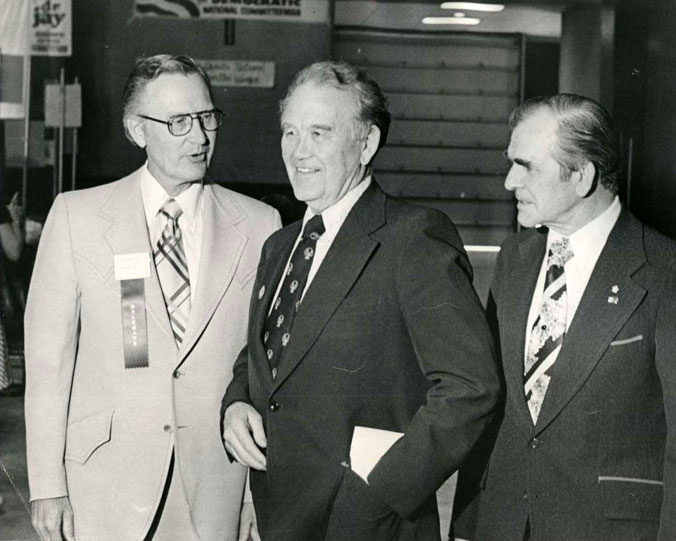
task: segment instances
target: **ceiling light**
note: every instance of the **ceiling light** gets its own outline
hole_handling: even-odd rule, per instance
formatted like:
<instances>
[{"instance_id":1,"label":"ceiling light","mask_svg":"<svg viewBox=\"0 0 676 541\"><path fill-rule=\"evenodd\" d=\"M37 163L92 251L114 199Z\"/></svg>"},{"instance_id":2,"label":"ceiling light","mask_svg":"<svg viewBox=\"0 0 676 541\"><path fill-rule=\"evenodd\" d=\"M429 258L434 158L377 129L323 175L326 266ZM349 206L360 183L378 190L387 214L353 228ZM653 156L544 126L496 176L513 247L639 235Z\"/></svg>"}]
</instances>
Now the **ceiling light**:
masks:
<instances>
[{"instance_id":1,"label":"ceiling light","mask_svg":"<svg viewBox=\"0 0 676 541\"><path fill-rule=\"evenodd\" d=\"M459 18L463 18L467 16L466 15L464 12L455 12L453 15L453 17Z\"/></svg>"},{"instance_id":2,"label":"ceiling light","mask_svg":"<svg viewBox=\"0 0 676 541\"><path fill-rule=\"evenodd\" d=\"M489 4L470 2L443 2L440 7L443 9L453 9L474 11L489 12L499 12L503 10L505 6L501 4Z\"/></svg>"},{"instance_id":3,"label":"ceiling light","mask_svg":"<svg viewBox=\"0 0 676 541\"><path fill-rule=\"evenodd\" d=\"M422 24L435 25L476 25L480 24L481 20L477 18L459 17L426 17L422 19Z\"/></svg>"}]
</instances>

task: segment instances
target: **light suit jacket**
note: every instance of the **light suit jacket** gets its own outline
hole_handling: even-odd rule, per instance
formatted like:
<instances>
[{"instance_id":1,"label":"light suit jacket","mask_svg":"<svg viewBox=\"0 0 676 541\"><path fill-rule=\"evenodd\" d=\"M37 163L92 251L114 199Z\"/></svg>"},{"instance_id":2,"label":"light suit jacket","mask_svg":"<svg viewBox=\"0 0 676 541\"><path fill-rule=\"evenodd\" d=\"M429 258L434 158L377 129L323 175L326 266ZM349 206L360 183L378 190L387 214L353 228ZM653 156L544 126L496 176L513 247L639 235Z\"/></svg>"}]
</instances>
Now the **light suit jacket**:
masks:
<instances>
[{"instance_id":1,"label":"light suit jacket","mask_svg":"<svg viewBox=\"0 0 676 541\"><path fill-rule=\"evenodd\" d=\"M526 329L529 307L546 247L546 236L532 230L509 238L500 254L489 302L489 312L500 342L507 391L504 417L496 433L488 433L483 445L470 455L476 462L461 469L455 508L457 537L479 541L522 541L528 519L531 541L601 540L605 541L676 540L676 244L640 223L626 211L622 211L597 262L551 373L552 379L536 425L532 424L523 390L523 367ZM479 460L483 450L491 453L488 462Z\"/></svg>"},{"instance_id":2,"label":"light suit jacket","mask_svg":"<svg viewBox=\"0 0 676 541\"><path fill-rule=\"evenodd\" d=\"M219 402L231 377L231 366L246 339L248 306L262 243L280 224L278 212L261 203L213 184L203 186L203 240L198 282L183 345L177 350L151 256L151 277L144 279L149 357L148 368L124 369L120 283L114 275L114 255L151 252L138 172L105 186L63 194L54 201L41 240L28 298L25 321L27 385L26 400L27 455L31 500L69 495L74 510L76 538L116 535L126 539L142 539L149 528L162 493L173 449L196 530L202 539L236 539L240 508L246 470L228 461L221 442Z\"/></svg>"}]
</instances>

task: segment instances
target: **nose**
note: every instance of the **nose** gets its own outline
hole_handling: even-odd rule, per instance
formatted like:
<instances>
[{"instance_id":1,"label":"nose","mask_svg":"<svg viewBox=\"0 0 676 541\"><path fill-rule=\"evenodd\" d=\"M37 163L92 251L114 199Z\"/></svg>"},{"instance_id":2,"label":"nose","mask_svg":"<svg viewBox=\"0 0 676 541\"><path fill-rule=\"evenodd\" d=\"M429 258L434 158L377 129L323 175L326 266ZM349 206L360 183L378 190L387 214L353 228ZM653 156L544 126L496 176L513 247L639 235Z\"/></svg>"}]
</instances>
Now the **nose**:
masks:
<instances>
[{"instance_id":1,"label":"nose","mask_svg":"<svg viewBox=\"0 0 676 541\"><path fill-rule=\"evenodd\" d=\"M209 138L206 131L203 126L201 118L198 115L192 118L193 122L189 133L188 134L191 142L198 143L204 145L209 144Z\"/></svg>"},{"instance_id":2,"label":"nose","mask_svg":"<svg viewBox=\"0 0 676 541\"><path fill-rule=\"evenodd\" d=\"M513 164L510 168L507 175L505 179L504 186L506 190L513 191L517 189L520 185L520 177L519 173L515 164Z\"/></svg>"},{"instance_id":3,"label":"nose","mask_svg":"<svg viewBox=\"0 0 676 541\"><path fill-rule=\"evenodd\" d=\"M298 139L294 149L293 150L293 157L296 159L301 159L306 158L310 156L309 143L308 141L309 137L307 134L301 134Z\"/></svg>"}]
</instances>

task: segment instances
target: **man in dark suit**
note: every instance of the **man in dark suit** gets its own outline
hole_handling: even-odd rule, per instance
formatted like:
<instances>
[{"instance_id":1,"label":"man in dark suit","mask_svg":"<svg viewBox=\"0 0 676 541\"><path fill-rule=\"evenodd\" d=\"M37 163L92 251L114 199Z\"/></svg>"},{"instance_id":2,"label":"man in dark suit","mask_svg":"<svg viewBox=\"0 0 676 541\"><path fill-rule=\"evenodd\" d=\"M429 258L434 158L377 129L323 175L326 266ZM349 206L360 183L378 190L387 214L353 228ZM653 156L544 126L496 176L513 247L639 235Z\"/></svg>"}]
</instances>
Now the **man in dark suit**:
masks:
<instances>
[{"instance_id":1,"label":"man in dark suit","mask_svg":"<svg viewBox=\"0 0 676 541\"><path fill-rule=\"evenodd\" d=\"M676 412L676 244L647 227L622 208L616 195L620 158L608 112L591 99L566 94L526 101L509 118L513 130L507 154L513 164L504 185L516 194L519 224L526 227L546 226L547 230L528 229L507 240L500 253L488 308L499 339L507 391L503 417L496 431L489 431L468 465L462 466L455 509L456 537L465 539L510 541L528 539L535 541L676 539L676 445L674 425ZM479 457L491 453L486 465Z\"/></svg>"},{"instance_id":2,"label":"man in dark suit","mask_svg":"<svg viewBox=\"0 0 676 541\"><path fill-rule=\"evenodd\" d=\"M390 117L381 89L361 71L346 64L325 62L306 67L294 80L281 106L282 154L295 196L309 205L304 218L270 237L263 249L252 300L248 344L239 357L223 403L225 447L239 462L251 466L251 487L263 540L437 540L440 536L435 491L456 469L488 422L500 387L490 333L471 283L471 268L452 221L439 212L398 202L385 195L371 177L371 161L386 139ZM351 440L356 426L404 433L368 473L359 476L350 468Z\"/></svg>"}]
</instances>

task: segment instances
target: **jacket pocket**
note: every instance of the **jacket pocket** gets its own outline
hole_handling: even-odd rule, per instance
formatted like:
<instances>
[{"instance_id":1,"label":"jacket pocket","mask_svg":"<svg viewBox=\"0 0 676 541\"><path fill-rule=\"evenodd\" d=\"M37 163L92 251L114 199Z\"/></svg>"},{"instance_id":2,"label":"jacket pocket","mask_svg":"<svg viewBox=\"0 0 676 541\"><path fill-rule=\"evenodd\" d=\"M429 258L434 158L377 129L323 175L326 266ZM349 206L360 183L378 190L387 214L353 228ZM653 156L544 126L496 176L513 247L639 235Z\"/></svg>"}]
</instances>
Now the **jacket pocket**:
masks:
<instances>
[{"instance_id":1,"label":"jacket pocket","mask_svg":"<svg viewBox=\"0 0 676 541\"><path fill-rule=\"evenodd\" d=\"M658 480L643 479L615 476L599 476L598 480L601 498L605 517L609 519L623 519L658 522L660 518L660 511L662 502L663 482Z\"/></svg>"},{"instance_id":2,"label":"jacket pocket","mask_svg":"<svg viewBox=\"0 0 676 541\"><path fill-rule=\"evenodd\" d=\"M111 435L112 421L114 410L108 410L99 412L78 420L68 425L67 429L65 459L84 464L99 447L110 441Z\"/></svg>"}]
</instances>

